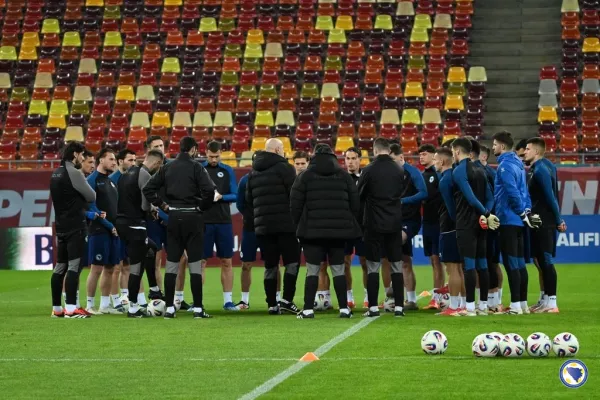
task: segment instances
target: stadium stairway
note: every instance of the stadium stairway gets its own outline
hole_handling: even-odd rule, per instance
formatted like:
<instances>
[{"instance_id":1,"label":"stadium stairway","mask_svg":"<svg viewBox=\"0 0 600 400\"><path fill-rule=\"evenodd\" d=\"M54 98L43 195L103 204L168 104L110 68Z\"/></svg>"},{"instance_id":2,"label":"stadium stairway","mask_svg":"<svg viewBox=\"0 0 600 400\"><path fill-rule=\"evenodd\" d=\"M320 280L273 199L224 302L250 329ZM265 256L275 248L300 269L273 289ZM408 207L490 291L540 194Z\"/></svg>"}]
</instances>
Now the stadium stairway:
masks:
<instances>
[{"instance_id":1,"label":"stadium stairway","mask_svg":"<svg viewBox=\"0 0 600 400\"><path fill-rule=\"evenodd\" d=\"M561 0L480 0L475 3L476 10L473 20L472 40L469 62L473 65L481 65L486 68L488 77L485 122L484 131L487 138L501 130L508 130L517 138L531 137L537 133L537 105L540 68L545 65L559 65L561 52L561 33L560 14Z\"/></svg>"}]
</instances>

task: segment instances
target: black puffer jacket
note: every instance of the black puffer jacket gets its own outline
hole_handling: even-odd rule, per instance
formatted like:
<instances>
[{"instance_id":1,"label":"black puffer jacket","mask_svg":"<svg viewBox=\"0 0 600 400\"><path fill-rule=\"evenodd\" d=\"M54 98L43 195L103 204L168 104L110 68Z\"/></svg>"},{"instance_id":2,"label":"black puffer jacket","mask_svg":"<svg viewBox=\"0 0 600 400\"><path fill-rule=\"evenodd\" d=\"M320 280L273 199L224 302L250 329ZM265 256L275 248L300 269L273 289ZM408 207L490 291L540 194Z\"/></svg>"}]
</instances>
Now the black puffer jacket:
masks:
<instances>
[{"instance_id":1,"label":"black puffer jacket","mask_svg":"<svg viewBox=\"0 0 600 400\"><path fill-rule=\"evenodd\" d=\"M304 239L354 239L361 236L361 231L357 220L360 203L357 188L350 174L340 168L334 154L322 153L314 156L311 160L307 169L298 176L292 188L290 207L293 220L297 227L297 237Z\"/></svg>"},{"instance_id":2,"label":"black puffer jacket","mask_svg":"<svg viewBox=\"0 0 600 400\"><path fill-rule=\"evenodd\" d=\"M294 168L285 158L274 153L261 152L256 155L252 165L253 170L249 173L246 189L246 206L254 221L254 230L257 235L264 235L296 232L289 210L290 192L296 176Z\"/></svg>"}]
</instances>

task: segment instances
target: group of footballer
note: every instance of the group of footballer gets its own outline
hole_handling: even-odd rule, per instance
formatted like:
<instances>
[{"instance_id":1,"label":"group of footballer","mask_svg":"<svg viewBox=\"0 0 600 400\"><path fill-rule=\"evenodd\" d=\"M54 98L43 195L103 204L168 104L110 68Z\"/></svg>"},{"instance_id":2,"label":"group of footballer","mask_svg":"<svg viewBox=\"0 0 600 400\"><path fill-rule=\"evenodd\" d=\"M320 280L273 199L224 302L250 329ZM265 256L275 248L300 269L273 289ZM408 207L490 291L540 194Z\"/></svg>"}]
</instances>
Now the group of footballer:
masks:
<instances>
[{"instance_id":1,"label":"group of footballer","mask_svg":"<svg viewBox=\"0 0 600 400\"><path fill-rule=\"evenodd\" d=\"M503 131L493 137L493 151L499 163L496 170L486 164L491 150L466 136L447 142L437 149L430 144L419 147L419 160L423 171L405 161L400 145L392 143L390 156L402 167L404 174L402 205L402 269L406 294L405 310L417 310L416 280L412 264L412 240L422 228L424 254L430 258L433 269L433 296L425 309L440 310L439 316L472 316L502 313L519 314L534 312L557 313L556 294L556 271L553 264L556 248L556 234L567 230L559 211L556 167L544 158L545 142L537 137L518 145L515 154L511 134ZM114 215L107 218L105 209L117 209L117 187L120 178L128 169L141 163L152 173L161 166L152 164L152 159L138 160L134 152L126 149L117 153L103 148L96 156L85 150L79 167L96 196L87 212L87 237L80 264L91 268L86 283L87 305L81 308L77 294L75 310L66 310L80 316L127 313L129 269L128 254L112 222ZM217 141L207 145L206 160L202 163L216 187L215 204L204 213L204 247L203 274L206 259L216 255L220 262L224 311L238 311L250 308L251 267L256 263L259 246L253 231L244 228L241 245L241 300L234 303L232 259L234 248L234 237L230 204L235 202L239 211L245 208L244 197L247 174L237 184L233 168L221 162L221 146ZM168 215L159 210L146 224L148 238L157 247L148 256L155 257L153 272L147 271L150 299L162 299L162 262L165 249ZM344 259L348 307L356 308L352 287L351 263L354 255L358 256L363 272L364 295L363 306L367 308L367 271L363 241L357 240L346 245ZM322 262L314 310L332 309L327 262ZM532 257L540 273L540 299L530 308L527 301L528 276L525 264ZM356 184L360 180L361 151L353 146L345 151L343 164ZM174 301L177 309L194 310L184 299L186 259L185 253L180 262ZM381 306L392 313L395 307L389 262L383 259L383 281L386 297ZM297 174L305 170L310 163L310 154L299 151L294 154L293 163ZM510 307L502 307L503 273L499 266L501 255L510 288ZM159 136L151 136L146 143L148 151L164 152L164 142ZM142 285L136 303L143 309L148 302ZM96 307L95 300L98 283L101 291L100 306ZM54 304L53 316L60 317L64 310ZM281 296L281 278L278 271L277 302ZM449 277L446 285L444 266Z\"/></svg>"}]
</instances>

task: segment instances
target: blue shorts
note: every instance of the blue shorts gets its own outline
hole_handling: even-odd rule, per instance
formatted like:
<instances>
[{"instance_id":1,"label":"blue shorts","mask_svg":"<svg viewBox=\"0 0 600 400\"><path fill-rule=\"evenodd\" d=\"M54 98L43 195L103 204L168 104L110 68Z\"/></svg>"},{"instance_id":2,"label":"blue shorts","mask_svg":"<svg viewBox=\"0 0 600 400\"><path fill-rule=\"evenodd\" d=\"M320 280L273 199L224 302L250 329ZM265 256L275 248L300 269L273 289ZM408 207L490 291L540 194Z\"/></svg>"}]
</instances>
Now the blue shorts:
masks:
<instances>
[{"instance_id":1,"label":"blue shorts","mask_svg":"<svg viewBox=\"0 0 600 400\"><path fill-rule=\"evenodd\" d=\"M402 251L403 255L406 255L412 257L413 255L413 251L412 240L418 233L421 227L421 220L417 221L403 221L402 225L402 230L406 233L407 237L406 241L402 247Z\"/></svg>"},{"instance_id":2,"label":"blue shorts","mask_svg":"<svg viewBox=\"0 0 600 400\"><path fill-rule=\"evenodd\" d=\"M344 253L346 255L355 255L361 257L364 255L364 242L362 239L358 238L359 239L351 240L347 241L345 246Z\"/></svg>"},{"instance_id":3,"label":"blue shorts","mask_svg":"<svg viewBox=\"0 0 600 400\"><path fill-rule=\"evenodd\" d=\"M439 224L423 224L423 240L424 256L428 257L439 254L439 247L440 239L439 241L440 231Z\"/></svg>"},{"instance_id":4,"label":"blue shorts","mask_svg":"<svg viewBox=\"0 0 600 400\"><path fill-rule=\"evenodd\" d=\"M162 224L160 220L147 220L146 226L148 238L152 240L156 245L159 251L167 247L167 230L166 226Z\"/></svg>"},{"instance_id":5,"label":"blue shorts","mask_svg":"<svg viewBox=\"0 0 600 400\"><path fill-rule=\"evenodd\" d=\"M124 264L129 264L129 257L127 251L127 247L124 241L119 239L118 237L120 249L120 261L123 261Z\"/></svg>"},{"instance_id":6,"label":"blue shorts","mask_svg":"<svg viewBox=\"0 0 600 400\"><path fill-rule=\"evenodd\" d=\"M120 264L121 247L119 238L107 233L103 234L99 234L88 237L89 248L88 253L88 259L90 264L97 265L111 266Z\"/></svg>"},{"instance_id":7,"label":"blue shorts","mask_svg":"<svg viewBox=\"0 0 600 400\"><path fill-rule=\"evenodd\" d=\"M254 231L243 231L240 255L242 262L255 262L257 258L257 252L259 248L258 242Z\"/></svg>"},{"instance_id":8,"label":"blue shorts","mask_svg":"<svg viewBox=\"0 0 600 400\"><path fill-rule=\"evenodd\" d=\"M456 231L450 231L452 232L441 233L439 236L439 254L441 262L454 263L461 263L462 259L459 253L456 234Z\"/></svg>"},{"instance_id":9,"label":"blue shorts","mask_svg":"<svg viewBox=\"0 0 600 400\"><path fill-rule=\"evenodd\" d=\"M234 241L232 224L205 224L204 231L204 254L203 258L206 259L213 257L213 249L216 245L216 254L218 258L232 258L233 252Z\"/></svg>"}]
</instances>

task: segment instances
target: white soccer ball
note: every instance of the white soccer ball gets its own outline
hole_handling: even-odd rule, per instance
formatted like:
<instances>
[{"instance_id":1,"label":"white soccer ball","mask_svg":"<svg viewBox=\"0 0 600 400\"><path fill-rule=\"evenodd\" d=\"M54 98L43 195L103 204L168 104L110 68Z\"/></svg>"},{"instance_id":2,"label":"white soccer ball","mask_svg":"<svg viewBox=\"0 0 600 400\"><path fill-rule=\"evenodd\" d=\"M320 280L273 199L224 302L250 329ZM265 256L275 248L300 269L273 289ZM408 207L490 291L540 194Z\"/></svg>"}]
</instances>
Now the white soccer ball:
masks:
<instances>
[{"instance_id":1,"label":"white soccer ball","mask_svg":"<svg viewBox=\"0 0 600 400\"><path fill-rule=\"evenodd\" d=\"M472 351L475 356L480 357L495 357L498 353L499 349L498 344L496 340L492 335L488 334L481 334L474 339L472 343Z\"/></svg>"},{"instance_id":2,"label":"white soccer ball","mask_svg":"<svg viewBox=\"0 0 600 400\"><path fill-rule=\"evenodd\" d=\"M500 354L505 357L521 357L525 352L525 343L521 336L515 333L510 333L505 335L499 346Z\"/></svg>"},{"instance_id":3,"label":"white soccer ball","mask_svg":"<svg viewBox=\"0 0 600 400\"><path fill-rule=\"evenodd\" d=\"M329 302L324 294L319 294L315 300L314 305L314 310L317 311L326 311L329 307Z\"/></svg>"},{"instance_id":4,"label":"white soccer ball","mask_svg":"<svg viewBox=\"0 0 600 400\"><path fill-rule=\"evenodd\" d=\"M569 357L573 356L577 354L579 349L579 343L577 338L572 334L568 332L563 332L555 336L552 342L552 348L558 357Z\"/></svg>"},{"instance_id":5,"label":"white soccer ball","mask_svg":"<svg viewBox=\"0 0 600 400\"><path fill-rule=\"evenodd\" d=\"M163 300L157 299L156 300L152 300L148 305L148 315L152 316L156 316L156 317L164 315L166 310L166 304Z\"/></svg>"},{"instance_id":6,"label":"white soccer ball","mask_svg":"<svg viewBox=\"0 0 600 400\"><path fill-rule=\"evenodd\" d=\"M445 293L439 296L439 301L438 301L441 308L444 310L450 306L450 297L449 293Z\"/></svg>"},{"instance_id":7,"label":"white soccer ball","mask_svg":"<svg viewBox=\"0 0 600 400\"><path fill-rule=\"evenodd\" d=\"M545 334L541 332L536 332L528 336L526 343L526 349L528 354L533 357L544 357L548 356L552 347L552 343L549 337Z\"/></svg>"},{"instance_id":8,"label":"white soccer ball","mask_svg":"<svg viewBox=\"0 0 600 400\"><path fill-rule=\"evenodd\" d=\"M490 332L488 335L492 336L496 342L498 347L498 351L496 355L499 356L501 355L500 348L500 344L503 339L505 335L499 332Z\"/></svg>"},{"instance_id":9,"label":"white soccer ball","mask_svg":"<svg viewBox=\"0 0 600 400\"><path fill-rule=\"evenodd\" d=\"M385 312L394 312L395 310L395 298L393 297L386 297L383 303L383 307Z\"/></svg>"},{"instance_id":10,"label":"white soccer ball","mask_svg":"<svg viewBox=\"0 0 600 400\"><path fill-rule=\"evenodd\" d=\"M433 355L437 355L445 353L448 347L448 341L446 337L442 332L435 330L430 331L426 332L421 341L421 346L423 350L426 354Z\"/></svg>"}]
</instances>

